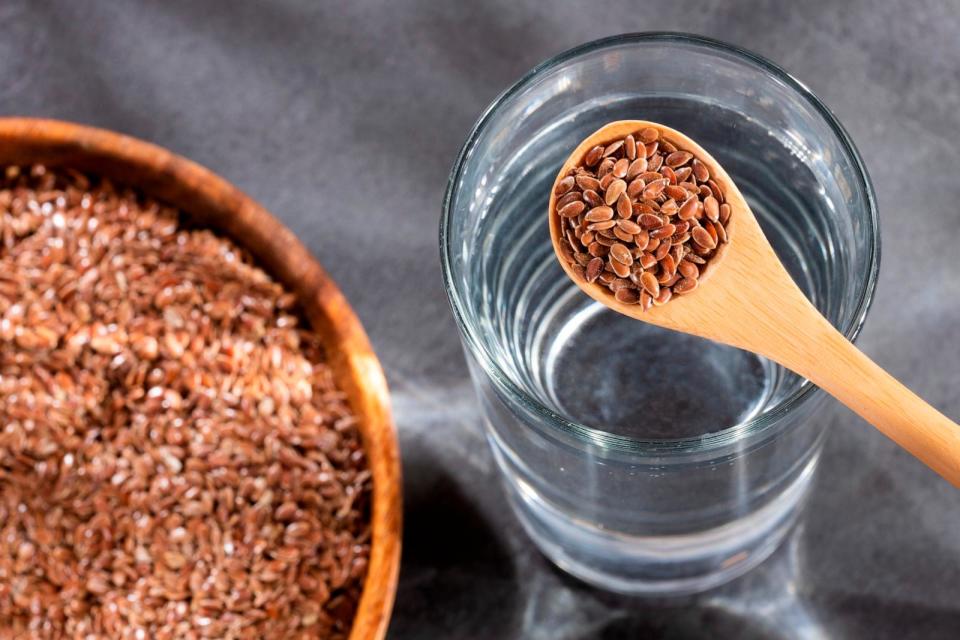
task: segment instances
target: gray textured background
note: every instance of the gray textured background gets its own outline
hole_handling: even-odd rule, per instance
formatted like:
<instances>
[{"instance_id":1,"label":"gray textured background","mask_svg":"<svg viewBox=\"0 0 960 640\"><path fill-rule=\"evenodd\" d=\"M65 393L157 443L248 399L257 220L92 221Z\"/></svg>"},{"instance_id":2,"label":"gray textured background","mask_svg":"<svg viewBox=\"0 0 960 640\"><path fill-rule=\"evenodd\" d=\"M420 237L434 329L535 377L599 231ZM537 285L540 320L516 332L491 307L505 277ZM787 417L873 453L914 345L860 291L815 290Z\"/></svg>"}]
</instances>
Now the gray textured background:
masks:
<instances>
[{"instance_id":1,"label":"gray textured background","mask_svg":"<svg viewBox=\"0 0 960 640\"><path fill-rule=\"evenodd\" d=\"M497 94L540 60L587 40L629 30L685 30L724 39L763 54L787 68L823 98L853 135L876 183L883 228L883 266L876 301L859 346L948 415L959 418L960 282L956 276L960 191L960 3L926 1L694 2L353 2L314 1L50 2L1 0L0 5L0 113L57 117L107 127L157 142L207 165L247 191L283 219L318 256L352 301L374 342L391 383L404 460L406 521L404 561L391 638L958 638L960 630L960 495L844 409L831 403L832 431L811 502L797 536L757 572L715 593L683 602L649 603L600 594L560 575L534 550L508 512L484 443L455 328L441 287L436 232L443 187L456 152L478 114Z\"/></svg>"}]
</instances>

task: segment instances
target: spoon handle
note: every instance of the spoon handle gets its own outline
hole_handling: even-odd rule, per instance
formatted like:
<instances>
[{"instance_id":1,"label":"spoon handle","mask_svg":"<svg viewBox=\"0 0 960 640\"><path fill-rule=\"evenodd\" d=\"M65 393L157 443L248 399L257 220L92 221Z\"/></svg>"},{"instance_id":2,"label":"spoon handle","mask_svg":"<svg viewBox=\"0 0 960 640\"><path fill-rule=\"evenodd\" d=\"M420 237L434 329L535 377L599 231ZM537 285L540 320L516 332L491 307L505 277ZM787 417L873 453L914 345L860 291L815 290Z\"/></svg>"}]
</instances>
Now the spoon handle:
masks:
<instances>
[{"instance_id":1,"label":"spoon handle","mask_svg":"<svg viewBox=\"0 0 960 640\"><path fill-rule=\"evenodd\" d=\"M859 415L955 486L960 487L960 426L912 392L858 349L817 312L811 307L812 313L790 330L790 344L779 353L770 355L775 360L809 379Z\"/></svg>"}]
</instances>

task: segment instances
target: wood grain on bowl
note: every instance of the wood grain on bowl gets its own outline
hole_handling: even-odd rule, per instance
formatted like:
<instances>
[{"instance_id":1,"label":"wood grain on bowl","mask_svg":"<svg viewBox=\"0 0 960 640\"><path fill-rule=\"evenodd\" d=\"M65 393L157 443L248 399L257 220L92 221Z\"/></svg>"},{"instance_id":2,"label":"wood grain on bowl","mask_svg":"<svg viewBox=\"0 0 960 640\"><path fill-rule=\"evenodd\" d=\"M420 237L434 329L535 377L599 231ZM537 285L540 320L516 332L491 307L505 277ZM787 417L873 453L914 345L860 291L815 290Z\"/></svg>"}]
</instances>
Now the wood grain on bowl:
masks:
<instances>
[{"instance_id":1,"label":"wood grain on bowl","mask_svg":"<svg viewBox=\"0 0 960 640\"><path fill-rule=\"evenodd\" d=\"M0 164L63 166L98 175L135 188L180 209L192 223L216 229L250 252L261 266L296 295L310 323L323 339L329 362L360 421L360 429L373 480L372 531L371 554L367 577L350 637L355 640L385 637L397 586L401 540L401 485L398 447L389 407L389 397L384 375L361 324L339 289L300 241L270 213L231 184L201 166L153 144L113 132L59 121L24 118L0 118Z\"/></svg>"}]
</instances>

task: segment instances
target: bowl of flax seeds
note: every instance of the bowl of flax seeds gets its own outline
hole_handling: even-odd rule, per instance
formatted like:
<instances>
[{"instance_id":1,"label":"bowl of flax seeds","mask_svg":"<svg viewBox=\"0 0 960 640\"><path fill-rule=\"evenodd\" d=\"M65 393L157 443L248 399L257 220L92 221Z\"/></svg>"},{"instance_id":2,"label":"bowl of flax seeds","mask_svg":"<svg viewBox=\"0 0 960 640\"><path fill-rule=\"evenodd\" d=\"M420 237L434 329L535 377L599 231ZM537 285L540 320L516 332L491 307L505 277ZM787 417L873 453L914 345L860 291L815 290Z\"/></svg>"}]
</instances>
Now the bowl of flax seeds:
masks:
<instances>
[{"instance_id":1,"label":"bowl of flax seeds","mask_svg":"<svg viewBox=\"0 0 960 640\"><path fill-rule=\"evenodd\" d=\"M257 204L211 172L157 147L109 132L53 121L0 118L0 636L146 638L383 638L394 596L399 560L399 461L383 374L360 324L336 286L293 235Z\"/></svg>"}]
</instances>

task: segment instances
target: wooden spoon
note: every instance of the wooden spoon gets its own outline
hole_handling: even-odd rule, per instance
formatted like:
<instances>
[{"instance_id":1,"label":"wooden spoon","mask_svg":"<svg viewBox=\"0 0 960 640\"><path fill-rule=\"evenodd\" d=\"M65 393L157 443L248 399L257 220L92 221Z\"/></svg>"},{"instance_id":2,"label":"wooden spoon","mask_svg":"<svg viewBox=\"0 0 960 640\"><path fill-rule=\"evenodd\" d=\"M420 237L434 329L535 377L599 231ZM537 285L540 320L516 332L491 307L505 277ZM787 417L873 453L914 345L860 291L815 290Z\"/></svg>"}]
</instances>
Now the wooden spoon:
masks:
<instances>
[{"instance_id":1,"label":"wooden spoon","mask_svg":"<svg viewBox=\"0 0 960 640\"><path fill-rule=\"evenodd\" d=\"M557 196L552 188L548 213L553 246L562 268L585 293L606 306L640 321L721 342L762 355L811 380L956 486L960 486L960 427L921 399L867 357L829 323L808 300L789 275L765 237L755 217L733 180L709 153L682 133L657 123L642 121L619 121L608 124L587 138L571 155L556 178L558 183L572 168L581 164L586 153L597 145L606 145L650 126L658 129L662 138L691 153L706 165L732 209L726 229L729 241L711 259L697 289L688 294L673 297L668 303L643 311L639 305L622 303L600 282L590 283L578 276L562 256L559 243L562 238L557 217L553 213Z\"/></svg>"}]
</instances>

